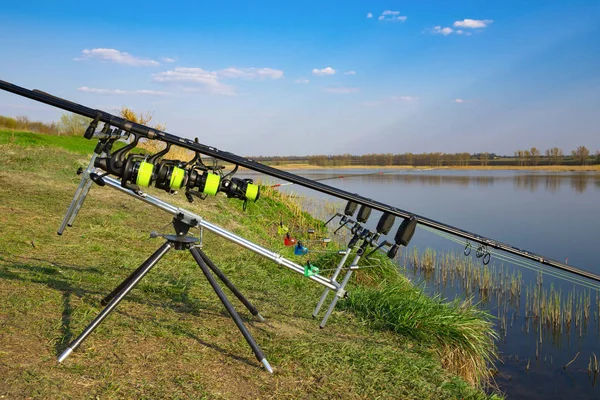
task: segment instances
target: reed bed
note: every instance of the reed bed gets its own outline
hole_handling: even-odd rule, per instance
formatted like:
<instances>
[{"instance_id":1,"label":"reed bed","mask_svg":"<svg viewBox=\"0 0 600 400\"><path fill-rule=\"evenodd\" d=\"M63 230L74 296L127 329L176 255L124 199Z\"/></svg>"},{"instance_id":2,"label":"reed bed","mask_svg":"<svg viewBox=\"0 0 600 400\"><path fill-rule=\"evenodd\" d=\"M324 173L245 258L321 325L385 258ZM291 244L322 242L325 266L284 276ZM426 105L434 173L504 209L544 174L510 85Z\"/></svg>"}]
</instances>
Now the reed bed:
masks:
<instances>
[{"instance_id":1,"label":"reed bed","mask_svg":"<svg viewBox=\"0 0 600 400\"><path fill-rule=\"evenodd\" d=\"M526 286L521 273L511 267L500 264L483 265L469 257L465 257L462 253L450 252L440 254L430 248L423 251L414 248L404 254L400 262L403 267L412 272L415 277L422 278L431 285L434 293L443 292L449 288L453 288L459 296L476 299L495 311L497 327L500 338L506 340L508 329L518 322L522 316L523 331L537 335L536 360L545 337L558 347L562 345L563 338L573 335L580 339L584 337L593 320L595 320L594 328L600 335L600 291L574 286L567 290L544 282L544 275L538 272L535 281Z\"/></svg>"}]
</instances>

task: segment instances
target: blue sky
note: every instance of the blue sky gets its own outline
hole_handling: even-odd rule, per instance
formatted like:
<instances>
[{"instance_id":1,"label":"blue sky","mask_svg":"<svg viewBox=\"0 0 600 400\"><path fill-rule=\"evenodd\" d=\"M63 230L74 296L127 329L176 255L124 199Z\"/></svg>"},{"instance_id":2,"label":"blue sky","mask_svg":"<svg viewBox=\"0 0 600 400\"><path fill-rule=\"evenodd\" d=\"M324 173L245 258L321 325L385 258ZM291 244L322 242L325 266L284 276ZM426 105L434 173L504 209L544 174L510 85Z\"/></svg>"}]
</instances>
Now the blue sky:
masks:
<instances>
[{"instance_id":1,"label":"blue sky","mask_svg":"<svg viewBox=\"0 0 600 400\"><path fill-rule=\"evenodd\" d=\"M155 122L166 122L168 132L185 137L200 137L200 142L245 155L288 155L387 152L461 151L511 154L517 149L535 146L543 150L557 145L567 151L584 144L594 152L600 148L600 1L473 1L386 1L286 2L282 1L160 2L3 2L0 13L0 78L28 88L37 88L95 108L113 112L125 104L139 112L153 111ZM58 120L62 111L0 92L0 115L23 115L47 121Z\"/></svg>"}]
</instances>

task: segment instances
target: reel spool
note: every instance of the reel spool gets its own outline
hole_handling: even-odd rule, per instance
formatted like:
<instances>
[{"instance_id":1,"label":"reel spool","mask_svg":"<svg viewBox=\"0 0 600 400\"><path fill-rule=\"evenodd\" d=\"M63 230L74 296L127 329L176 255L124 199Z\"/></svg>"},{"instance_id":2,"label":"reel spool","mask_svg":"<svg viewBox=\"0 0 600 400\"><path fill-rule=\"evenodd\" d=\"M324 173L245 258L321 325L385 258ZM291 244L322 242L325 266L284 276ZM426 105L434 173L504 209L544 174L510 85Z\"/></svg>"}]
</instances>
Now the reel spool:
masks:
<instances>
[{"instance_id":1,"label":"reel spool","mask_svg":"<svg viewBox=\"0 0 600 400\"><path fill-rule=\"evenodd\" d=\"M191 194L203 199L210 195L216 195L220 189L221 181L221 175L213 173L206 170L200 170L196 168L192 168L188 174L188 180L186 185L187 189L186 194Z\"/></svg>"},{"instance_id":2,"label":"reel spool","mask_svg":"<svg viewBox=\"0 0 600 400\"><path fill-rule=\"evenodd\" d=\"M127 160L123 169L121 183L122 187L131 188L132 184L137 187L148 187L154 182L154 175L155 165L147 160L145 156L137 154L133 154L128 156Z\"/></svg>"},{"instance_id":3,"label":"reel spool","mask_svg":"<svg viewBox=\"0 0 600 400\"><path fill-rule=\"evenodd\" d=\"M180 161L166 161L161 163L157 166L156 181L155 186L168 192L175 192L185 186L187 175L186 170L180 167Z\"/></svg>"},{"instance_id":4,"label":"reel spool","mask_svg":"<svg viewBox=\"0 0 600 400\"><path fill-rule=\"evenodd\" d=\"M249 200L254 202L259 199L260 193L260 188L258 185L254 184L252 179L247 179L231 178L229 179L224 179L221 185L220 191L224 192L228 198L236 198L247 201Z\"/></svg>"}]
</instances>

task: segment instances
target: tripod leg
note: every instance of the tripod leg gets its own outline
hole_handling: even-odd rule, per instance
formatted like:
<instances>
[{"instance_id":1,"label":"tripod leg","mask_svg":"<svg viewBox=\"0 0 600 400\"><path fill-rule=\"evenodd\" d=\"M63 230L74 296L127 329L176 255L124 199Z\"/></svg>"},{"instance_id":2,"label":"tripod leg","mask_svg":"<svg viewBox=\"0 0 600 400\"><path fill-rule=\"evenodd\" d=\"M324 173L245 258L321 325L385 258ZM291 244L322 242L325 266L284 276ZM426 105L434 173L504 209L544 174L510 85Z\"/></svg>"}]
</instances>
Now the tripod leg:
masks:
<instances>
[{"instance_id":1,"label":"tripod leg","mask_svg":"<svg viewBox=\"0 0 600 400\"><path fill-rule=\"evenodd\" d=\"M274 373L264 354L244 324L242 320L235 310L218 284L216 280L212 275L208 267L204 261L198 249L193 247L189 250L209 282L211 286L223 304L241 332L249 345L252 349L256 357L265 367L270 373Z\"/></svg>"},{"instance_id":2,"label":"tripod leg","mask_svg":"<svg viewBox=\"0 0 600 400\"><path fill-rule=\"evenodd\" d=\"M166 242L153 254L144 262L145 268L130 281L128 283L118 295L112 299L109 303L81 334L76 338L58 358L59 363L65 360L93 331L116 307L123 299L139 282L150 270L171 248L173 244Z\"/></svg>"},{"instance_id":3,"label":"tripod leg","mask_svg":"<svg viewBox=\"0 0 600 400\"><path fill-rule=\"evenodd\" d=\"M67 226L72 227L72 226L85 199L93 183L89 177L88 178L88 179L80 197L75 206L71 216L67 222Z\"/></svg>"},{"instance_id":4,"label":"tripod leg","mask_svg":"<svg viewBox=\"0 0 600 400\"><path fill-rule=\"evenodd\" d=\"M123 281L109 294L101 300L100 305L105 306L129 284L129 282L145 269L150 259L145 261L133 272Z\"/></svg>"},{"instance_id":5,"label":"tripod leg","mask_svg":"<svg viewBox=\"0 0 600 400\"><path fill-rule=\"evenodd\" d=\"M334 309L337 302L343 295L341 294L349 280L352 274L353 270L349 269L344 277L344 278L329 307L325 314L320 326L321 329L325 327L326 322ZM353 261L350 267L356 266L361 256L357 255Z\"/></svg>"},{"instance_id":6,"label":"tripod leg","mask_svg":"<svg viewBox=\"0 0 600 400\"><path fill-rule=\"evenodd\" d=\"M223 273L212 261L201 249L197 249L200 255L207 265L213 272L231 291L244 305L250 312L253 316L257 316L260 320L260 321L264 321L264 319L260 314L255 306L248 301L245 297L233 284Z\"/></svg>"},{"instance_id":7,"label":"tripod leg","mask_svg":"<svg viewBox=\"0 0 600 400\"><path fill-rule=\"evenodd\" d=\"M67 224L72 225L74 218L73 214L78 203L80 207L92 183L89 175L94 168L94 163L99 154L94 153L86 169L83 173L82 178L71 202L64 217L60 227L57 232L61 236Z\"/></svg>"},{"instance_id":8,"label":"tripod leg","mask_svg":"<svg viewBox=\"0 0 600 400\"><path fill-rule=\"evenodd\" d=\"M343 267L351 251L351 248L347 248L346 252L343 257L340 261L335 271L331 278L331 283L335 283L337 278ZM329 288L326 288L319 301L312 315L315 319L318 314L323 304L327 297L330 290Z\"/></svg>"}]
</instances>

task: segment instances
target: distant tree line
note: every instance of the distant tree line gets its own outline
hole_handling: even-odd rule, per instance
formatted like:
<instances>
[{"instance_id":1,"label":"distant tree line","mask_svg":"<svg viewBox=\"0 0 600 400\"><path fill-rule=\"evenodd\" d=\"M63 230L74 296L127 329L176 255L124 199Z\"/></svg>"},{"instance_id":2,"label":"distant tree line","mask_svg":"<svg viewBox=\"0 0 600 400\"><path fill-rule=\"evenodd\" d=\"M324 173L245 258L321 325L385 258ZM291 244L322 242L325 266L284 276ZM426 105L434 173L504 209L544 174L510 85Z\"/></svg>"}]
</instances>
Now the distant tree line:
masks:
<instances>
[{"instance_id":1,"label":"distant tree line","mask_svg":"<svg viewBox=\"0 0 600 400\"><path fill-rule=\"evenodd\" d=\"M600 149L593 155L587 147L579 146L571 151L571 156L566 156L561 148L553 147L545 150L545 155L535 147L528 149L514 151L514 157L502 156L486 152L470 154L466 152L454 153L433 152L429 153L385 153L358 155L347 154L337 155L288 156L260 156L252 158L258 161L277 163L295 163L306 162L310 165L321 166L350 166L354 165L432 167L482 165L511 165L526 166L549 165L573 165L600 164ZM62 114L59 122L46 123L38 121L31 121L27 116L19 116L14 118L0 115L0 128L35 132L44 134L65 135L81 135L89 124L90 119L77 114ZM137 114L127 107L123 107L120 111L121 117L143 124L148 124L152 118L152 113ZM165 124L155 124L157 129L165 130Z\"/></svg>"},{"instance_id":2,"label":"distant tree line","mask_svg":"<svg viewBox=\"0 0 600 400\"><path fill-rule=\"evenodd\" d=\"M545 150L545 157L542 156L540 151L535 146L528 150L518 150L514 152L515 159L517 160L518 165L531 165L536 166L541 163L545 165L576 164L580 165L593 164L600 164L600 151L597 151L595 157L591 156L590 150L584 146L578 146L576 149L571 151L571 157L565 157L562 149L555 147Z\"/></svg>"},{"instance_id":3,"label":"distant tree line","mask_svg":"<svg viewBox=\"0 0 600 400\"><path fill-rule=\"evenodd\" d=\"M546 165L573 165L600 164L600 151L596 152L595 156L591 155L589 150L584 146L579 146L571 152L571 156L565 156L562 149L555 147L546 150L544 156L536 147L526 150L519 150L515 152L514 157L504 156L485 152L472 154L468 153L443 153L439 152L429 153L410 153L394 154L390 153L380 154L353 155L349 154L337 155L318 155L306 157L308 164L318 166L350 166L354 165L393 166L431 167L452 166L481 166L494 165L498 166L507 165L529 166Z\"/></svg>"}]
</instances>

